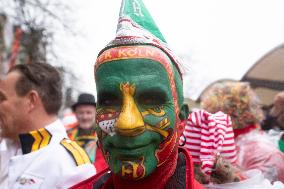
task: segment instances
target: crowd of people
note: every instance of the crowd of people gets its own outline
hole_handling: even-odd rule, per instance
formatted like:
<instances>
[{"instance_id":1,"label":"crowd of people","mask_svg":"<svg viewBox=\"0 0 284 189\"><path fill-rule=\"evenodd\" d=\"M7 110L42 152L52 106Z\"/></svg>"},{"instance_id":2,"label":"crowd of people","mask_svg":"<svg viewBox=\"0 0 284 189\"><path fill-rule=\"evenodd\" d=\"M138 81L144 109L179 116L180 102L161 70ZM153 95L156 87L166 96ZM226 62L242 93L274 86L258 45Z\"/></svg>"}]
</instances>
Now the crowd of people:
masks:
<instances>
[{"instance_id":1,"label":"crowd of people","mask_svg":"<svg viewBox=\"0 0 284 189\"><path fill-rule=\"evenodd\" d=\"M45 63L20 64L13 67L0 81L0 188L7 189L40 188L85 189L243 189L284 189L284 91L275 96L274 103L268 111L264 112L256 95L249 83L239 81L216 83L201 98L201 109L189 113L187 104L184 104L181 62L167 44L164 38L141 0L123 0L115 38L102 49L97 58L94 71L97 94L97 102L94 95L82 92L71 108L76 117L76 123L70 128L65 128L58 116L62 100L62 78L56 68Z\"/></svg>"}]
</instances>

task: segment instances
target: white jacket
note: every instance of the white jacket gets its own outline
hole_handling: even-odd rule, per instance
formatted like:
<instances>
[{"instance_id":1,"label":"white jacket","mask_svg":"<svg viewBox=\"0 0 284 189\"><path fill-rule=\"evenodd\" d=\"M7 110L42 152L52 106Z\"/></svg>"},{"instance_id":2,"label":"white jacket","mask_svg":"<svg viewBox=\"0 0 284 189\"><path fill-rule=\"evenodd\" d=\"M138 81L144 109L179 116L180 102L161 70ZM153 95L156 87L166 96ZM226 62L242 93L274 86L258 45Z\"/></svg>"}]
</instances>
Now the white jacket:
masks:
<instances>
[{"instance_id":1,"label":"white jacket","mask_svg":"<svg viewBox=\"0 0 284 189\"><path fill-rule=\"evenodd\" d=\"M94 166L89 161L86 154L82 150L75 142L71 142L68 138L64 127L61 122L58 120L51 124L37 131L33 131L27 134L20 135L20 144L7 139L2 139L0 143L0 188L3 189L55 189L60 188L64 189L88 178L96 173Z\"/></svg>"}]
</instances>

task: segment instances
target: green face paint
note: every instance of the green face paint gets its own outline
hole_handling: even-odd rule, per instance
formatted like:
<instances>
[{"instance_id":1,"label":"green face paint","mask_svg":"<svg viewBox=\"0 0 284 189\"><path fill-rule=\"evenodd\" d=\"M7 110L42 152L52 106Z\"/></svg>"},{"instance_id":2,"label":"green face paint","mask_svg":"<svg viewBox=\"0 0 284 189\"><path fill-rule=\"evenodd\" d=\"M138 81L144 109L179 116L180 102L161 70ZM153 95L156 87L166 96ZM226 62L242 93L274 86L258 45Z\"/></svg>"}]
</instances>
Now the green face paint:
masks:
<instances>
[{"instance_id":1,"label":"green face paint","mask_svg":"<svg viewBox=\"0 0 284 189\"><path fill-rule=\"evenodd\" d=\"M168 156L176 146L176 142L177 138L175 126L176 122L176 111L174 99L168 72L161 63L150 59L135 59L115 60L115 59L97 67L96 74L96 82L98 95L97 114L97 121L99 141L100 142L111 169L115 173L126 179L135 180L143 178L150 174L160 165L165 161ZM114 55L110 53L103 56L110 58Z\"/></svg>"}]
</instances>

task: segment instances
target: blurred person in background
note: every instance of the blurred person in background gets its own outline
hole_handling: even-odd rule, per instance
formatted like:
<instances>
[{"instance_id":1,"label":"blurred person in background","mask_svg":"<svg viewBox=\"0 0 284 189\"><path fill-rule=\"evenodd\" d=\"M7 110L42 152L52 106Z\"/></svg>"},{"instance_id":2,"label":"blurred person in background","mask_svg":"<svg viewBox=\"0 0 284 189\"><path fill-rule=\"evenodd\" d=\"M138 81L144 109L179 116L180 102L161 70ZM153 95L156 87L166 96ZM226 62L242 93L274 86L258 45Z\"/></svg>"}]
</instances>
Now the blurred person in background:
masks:
<instances>
[{"instance_id":1,"label":"blurred person in background","mask_svg":"<svg viewBox=\"0 0 284 189\"><path fill-rule=\"evenodd\" d=\"M279 130L284 130L284 91L283 91L281 92L280 92L274 97L273 106L269 113L270 116L276 119L275 123L277 127L278 125Z\"/></svg>"},{"instance_id":2,"label":"blurred person in background","mask_svg":"<svg viewBox=\"0 0 284 189\"><path fill-rule=\"evenodd\" d=\"M78 99L76 103L72 105L72 109L77 119L77 125L71 129L67 131L70 139L76 141L87 153L90 159L94 164L96 168L97 172L99 172L107 167L107 165L101 152L97 147L97 137L95 125L96 109L96 104L95 97L91 94L87 93L83 93L78 96Z\"/></svg>"},{"instance_id":3,"label":"blurred person in background","mask_svg":"<svg viewBox=\"0 0 284 189\"><path fill-rule=\"evenodd\" d=\"M0 136L3 137L0 144L0 189L37 188L45 189L56 188L66 188L75 183L87 178L96 173L94 167L91 163L87 155L80 146L68 139L67 134L63 125L58 118L58 112L61 106L62 96L62 80L58 71L50 65L41 63L35 63L31 64L22 64L14 66L0 81L0 123L1 131Z\"/></svg>"},{"instance_id":4,"label":"blurred person in background","mask_svg":"<svg viewBox=\"0 0 284 189\"><path fill-rule=\"evenodd\" d=\"M237 150L237 165L243 170L258 169L262 171L265 177L271 181L284 181L284 155L278 148L278 147L271 142L264 131L262 131L260 125L264 117L257 95L250 87L249 83L241 82L225 82L223 83L215 83L201 98L201 106L203 108L211 113L215 113L221 111L231 116Z\"/></svg>"},{"instance_id":5,"label":"blurred person in background","mask_svg":"<svg viewBox=\"0 0 284 189\"><path fill-rule=\"evenodd\" d=\"M284 131L284 91L283 91L276 94L273 100L273 104L269 106L265 107L264 106L265 112L265 118L262 123L262 127L264 130L268 130L273 129L279 131Z\"/></svg>"},{"instance_id":6,"label":"blurred person in background","mask_svg":"<svg viewBox=\"0 0 284 189\"><path fill-rule=\"evenodd\" d=\"M262 128L263 128L268 131L267 132L270 137L271 141L277 145L282 152L284 152L284 91L281 91L275 95L272 106L269 107L271 108L267 110L265 118L262 123Z\"/></svg>"},{"instance_id":7,"label":"blurred person in background","mask_svg":"<svg viewBox=\"0 0 284 189\"><path fill-rule=\"evenodd\" d=\"M63 115L61 119L64 126L67 132L68 132L68 130L72 129L78 125L78 121L75 114L71 108L68 108L63 111Z\"/></svg>"}]
</instances>

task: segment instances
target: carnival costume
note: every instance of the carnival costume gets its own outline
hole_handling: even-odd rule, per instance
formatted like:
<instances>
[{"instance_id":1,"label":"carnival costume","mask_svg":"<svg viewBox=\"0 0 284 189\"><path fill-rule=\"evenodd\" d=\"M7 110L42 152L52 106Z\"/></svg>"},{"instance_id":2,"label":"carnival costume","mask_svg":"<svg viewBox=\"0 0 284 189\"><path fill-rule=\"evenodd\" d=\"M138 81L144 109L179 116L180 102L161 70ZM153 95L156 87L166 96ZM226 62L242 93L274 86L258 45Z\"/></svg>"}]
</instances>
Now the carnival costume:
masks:
<instances>
[{"instance_id":1,"label":"carnival costume","mask_svg":"<svg viewBox=\"0 0 284 189\"><path fill-rule=\"evenodd\" d=\"M99 143L103 150L104 155L110 167L110 171L107 170L73 187L82 189L92 188L99 189L138 189L142 188L155 189L173 188L178 189L200 189L204 187L194 180L192 159L187 150L178 147L178 141L183 129L180 117L183 105L182 76L178 60L167 46L166 42L141 0L123 0L115 39L110 42L99 54L95 66L95 76L98 95L97 112L97 120Z\"/></svg>"}]
</instances>

